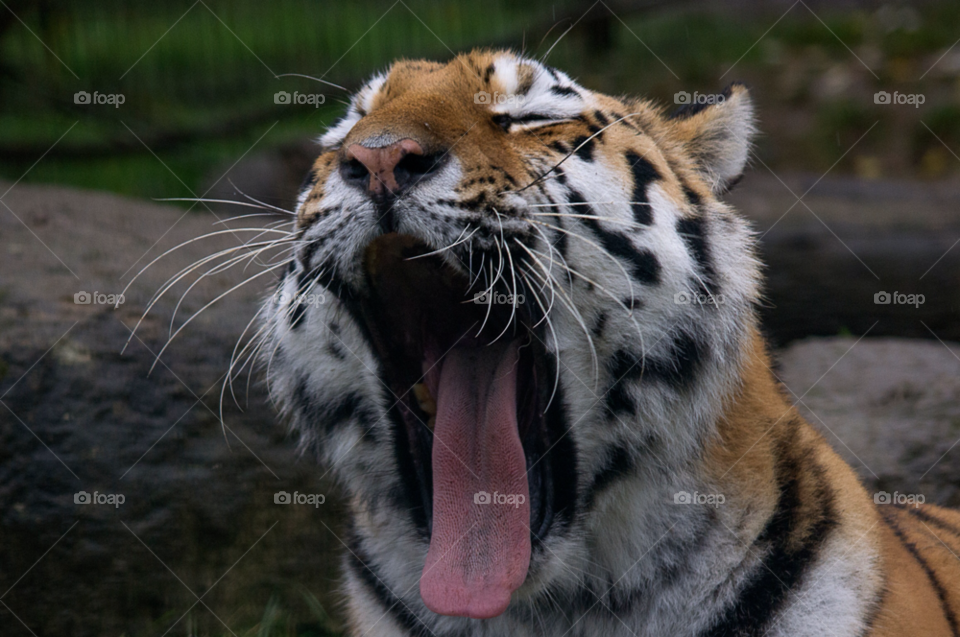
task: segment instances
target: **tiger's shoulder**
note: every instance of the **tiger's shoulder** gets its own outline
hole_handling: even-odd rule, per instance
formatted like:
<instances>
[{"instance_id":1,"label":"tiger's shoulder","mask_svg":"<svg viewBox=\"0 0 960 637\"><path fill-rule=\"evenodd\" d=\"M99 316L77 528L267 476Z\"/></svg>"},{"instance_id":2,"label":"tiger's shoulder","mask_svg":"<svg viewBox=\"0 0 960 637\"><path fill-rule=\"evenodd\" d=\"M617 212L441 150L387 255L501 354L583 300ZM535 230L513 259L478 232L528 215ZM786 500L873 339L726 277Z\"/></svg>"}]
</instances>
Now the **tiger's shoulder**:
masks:
<instances>
[{"instance_id":1,"label":"tiger's shoulder","mask_svg":"<svg viewBox=\"0 0 960 637\"><path fill-rule=\"evenodd\" d=\"M889 494L871 494L823 436L798 413L770 369L770 360L758 338L744 370L744 387L730 403L704 461L705 470L736 505L728 524L732 533L751 539L753 552L762 555L758 579L745 589L710 635L740 635L753 616L758 628L773 615L782 628L794 623L806 635L811 623L822 623L822 634L856 634L872 637L902 637L906 635L952 636L960 635L960 512L927 504L889 502ZM787 629L775 634L795 634Z\"/></svg>"}]
</instances>

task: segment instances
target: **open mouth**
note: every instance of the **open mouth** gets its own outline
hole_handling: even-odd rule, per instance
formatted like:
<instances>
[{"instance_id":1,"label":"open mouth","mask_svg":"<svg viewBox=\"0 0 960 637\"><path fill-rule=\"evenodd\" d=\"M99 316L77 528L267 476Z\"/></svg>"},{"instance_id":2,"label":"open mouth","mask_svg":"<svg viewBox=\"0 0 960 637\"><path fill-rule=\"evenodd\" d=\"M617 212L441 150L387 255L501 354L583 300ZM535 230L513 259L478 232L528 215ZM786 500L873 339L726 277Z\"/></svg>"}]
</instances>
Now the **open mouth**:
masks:
<instances>
[{"instance_id":1,"label":"open mouth","mask_svg":"<svg viewBox=\"0 0 960 637\"><path fill-rule=\"evenodd\" d=\"M526 580L532 549L549 528L555 514L555 461L540 461L557 437L549 404L554 381L530 311L521 298L498 293L483 295L483 284L471 283L413 237L391 233L374 240L366 250L364 264L370 292L360 300L360 313L383 368L385 382L399 399L395 409L398 423L397 454L408 491L423 508L421 518L431 541L421 581L421 595L428 608L440 614L485 618L499 615L506 609L512 593Z\"/></svg>"}]
</instances>

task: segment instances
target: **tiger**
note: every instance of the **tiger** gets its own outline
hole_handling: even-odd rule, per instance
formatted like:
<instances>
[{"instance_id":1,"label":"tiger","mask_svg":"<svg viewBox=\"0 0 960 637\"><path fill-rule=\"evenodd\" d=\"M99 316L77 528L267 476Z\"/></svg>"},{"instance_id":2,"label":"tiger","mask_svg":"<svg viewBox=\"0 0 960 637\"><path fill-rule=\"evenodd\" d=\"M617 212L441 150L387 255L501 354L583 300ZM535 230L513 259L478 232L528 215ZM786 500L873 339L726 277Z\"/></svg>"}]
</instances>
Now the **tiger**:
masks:
<instances>
[{"instance_id":1,"label":"tiger","mask_svg":"<svg viewBox=\"0 0 960 637\"><path fill-rule=\"evenodd\" d=\"M269 392L304 451L332 473L349 513L341 531L344 613L349 634L357 636L605 635L717 637L780 636L958 637L960 630L960 513L931 505L885 501L869 493L852 470L796 409L776 375L757 317L764 299L757 233L723 198L744 174L758 128L749 88L737 82L705 101L669 108L647 99L613 97L586 89L561 71L511 50L477 49L443 62L400 59L351 96L345 115L327 129L296 203L292 257L261 309Z\"/></svg>"}]
</instances>

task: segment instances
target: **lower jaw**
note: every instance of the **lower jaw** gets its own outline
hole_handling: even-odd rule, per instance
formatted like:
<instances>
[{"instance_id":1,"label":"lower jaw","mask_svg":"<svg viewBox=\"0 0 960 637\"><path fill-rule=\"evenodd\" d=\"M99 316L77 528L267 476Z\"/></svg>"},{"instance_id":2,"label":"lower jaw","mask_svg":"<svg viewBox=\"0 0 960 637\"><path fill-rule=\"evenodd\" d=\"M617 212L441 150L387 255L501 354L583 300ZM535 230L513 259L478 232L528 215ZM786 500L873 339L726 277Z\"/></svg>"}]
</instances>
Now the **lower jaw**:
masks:
<instances>
[{"instance_id":1,"label":"lower jaw","mask_svg":"<svg viewBox=\"0 0 960 637\"><path fill-rule=\"evenodd\" d=\"M544 545L547 538L562 539L570 528L576 512L576 496L578 487L576 475L577 455L573 440L569 434L563 407L563 393L559 388L553 396L553 374L547 358L538 359L538 392L544 396L539 405L547 408L537 424L540 435L531 435L536 429L528 429L523 444L530 501L530 562L526 580L513 596L513 601L527 599L542 587L547 572L538 567L548 555ZM433 510L434 483L432 456L435 433L423 425L427 421L422 413L414 414L417 406L404 401L394 407L390 419L395 447L394 453L401 480L401 489L390 496L413 522L423 543L429 545L432 539L434 519ZM424 568L422 564L410 568Z\"/></svg>"}]
</instances>

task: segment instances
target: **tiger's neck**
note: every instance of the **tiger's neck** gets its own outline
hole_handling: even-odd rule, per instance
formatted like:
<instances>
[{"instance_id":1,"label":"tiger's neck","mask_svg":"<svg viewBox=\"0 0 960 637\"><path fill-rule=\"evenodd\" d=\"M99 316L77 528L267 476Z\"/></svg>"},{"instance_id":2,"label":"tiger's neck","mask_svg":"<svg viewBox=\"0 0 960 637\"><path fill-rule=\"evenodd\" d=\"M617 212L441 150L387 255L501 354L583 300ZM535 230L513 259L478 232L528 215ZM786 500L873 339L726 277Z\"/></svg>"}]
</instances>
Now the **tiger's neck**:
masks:
<instances>
[{"instance_id":1,"label":"tiger's neck","mask_svg":"<svg viewBox=\"0 0 960 637\"><path fill-rule=\"evenodd\" d=\"M871 505L854 473L791 405L777 381L761 338L754 332L744 355L739 385L726 396L711 434L700 452L679 465L648 468L639 479L624 481L592 525L592 574L616 584L586 585L597 597L608 591L604 600L616 614L618 602L650 629L642 634L714 635L763 633L777 614L787 608L810 572L822 578L826 568L817 560L823 546L836 538L849 523L846 512ZM823 601L833 615L845 615L853 625L866 617L868 601L838 606L839 601ZM879 576L873 571L858 572L862 564L873 564L853 551L851 563L834 567L867 580L869 590ZM724 617L719 627L705 628L701 621L707 615Z\"/></svg>"}]
</instances>

